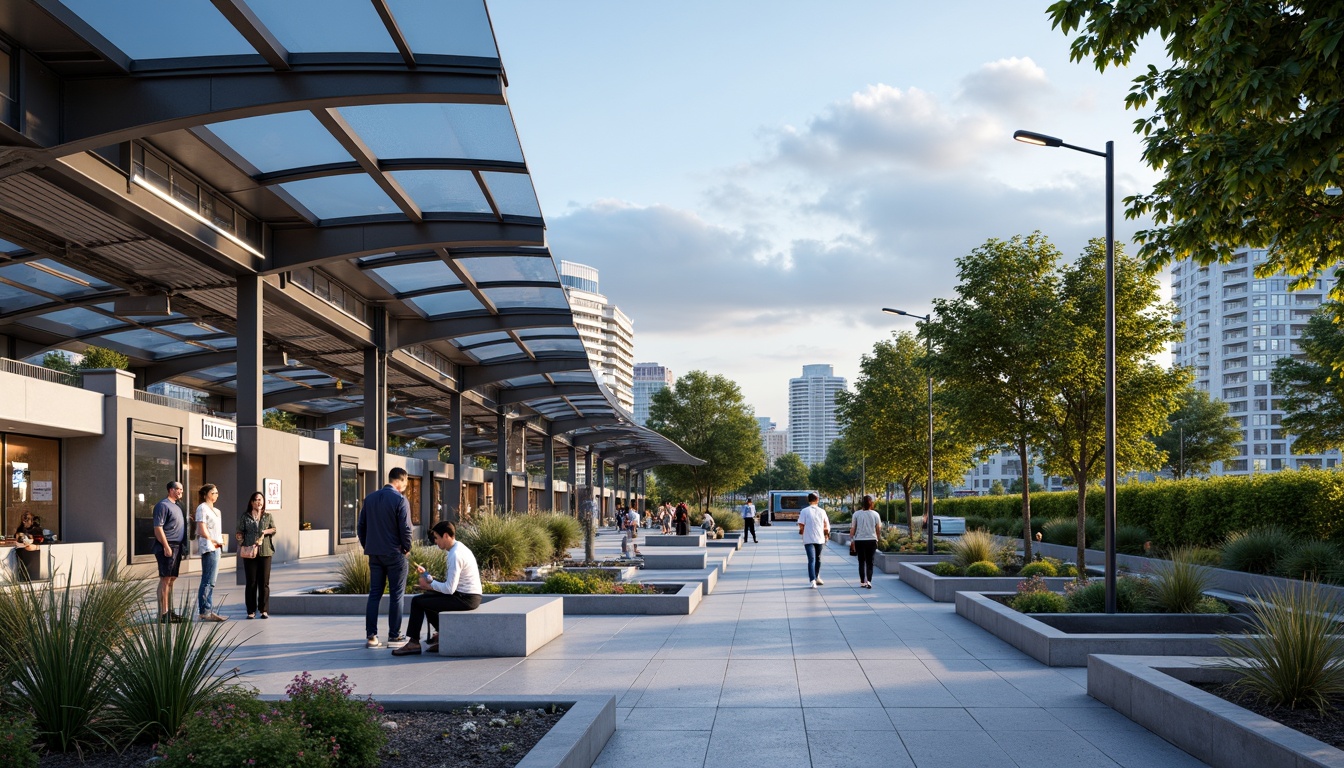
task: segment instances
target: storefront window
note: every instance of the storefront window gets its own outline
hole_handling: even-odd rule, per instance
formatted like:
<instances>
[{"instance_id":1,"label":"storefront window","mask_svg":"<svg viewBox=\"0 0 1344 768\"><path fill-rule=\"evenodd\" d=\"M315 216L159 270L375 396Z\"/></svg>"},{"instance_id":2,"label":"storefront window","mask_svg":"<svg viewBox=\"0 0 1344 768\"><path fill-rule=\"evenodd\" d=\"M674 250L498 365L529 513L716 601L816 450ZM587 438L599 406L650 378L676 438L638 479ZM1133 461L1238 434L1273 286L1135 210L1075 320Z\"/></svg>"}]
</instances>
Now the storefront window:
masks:
<instances>
[{"instance_id":1,"label":"storefront window","mask_svg":"<svg viewBox=\"0 0 1344 768\"><path fill-rule=\"evenodd\" d=\"M410 476L408 479L405 495L409 504L411 516L411 522L413 526L421 525L421 509L420 505L421 495L421 478Z\"/></svg>"},{"instance_id":2,"label":"storefront window","mask_svg":"<svg viewBox=\"0 0 1344 768\"><path fill-rule=\"evenodd\" d=\"M341 460L339 474L340 489L339 536L340 541L352 540L357 538L357 516L362 497L360 485L362 480L356 462Z\"/></svg>"},{"instance_id":3,"label":"storefront window","mask_svg":"<svg viewBox=\"0 0 1344 768\"><path fill-rule=\"evenodd\" d=\"M4 535L11 537L15 534L25 513L30 513L39 527L59 539L61 535L60 522L60 440L11 434L4 436L4 457L8 481L4 499Z\"/></svg>"},{"instance_id":4,"label":"storefront window","mask_svg":"<svg viewBox=\"0 0 1344 768\"><path fill-rule=\"evenodd\" d=\"M179 480L181 455L179 441L172 438L149 435L136 432L133 441L132 500L132 556L137 559L150 557L153 553L154 539L152 520L154 506L166 496L166 488L169 481ZM184 496L183 506L189 497Z\"/></svg>"}]
</instances>

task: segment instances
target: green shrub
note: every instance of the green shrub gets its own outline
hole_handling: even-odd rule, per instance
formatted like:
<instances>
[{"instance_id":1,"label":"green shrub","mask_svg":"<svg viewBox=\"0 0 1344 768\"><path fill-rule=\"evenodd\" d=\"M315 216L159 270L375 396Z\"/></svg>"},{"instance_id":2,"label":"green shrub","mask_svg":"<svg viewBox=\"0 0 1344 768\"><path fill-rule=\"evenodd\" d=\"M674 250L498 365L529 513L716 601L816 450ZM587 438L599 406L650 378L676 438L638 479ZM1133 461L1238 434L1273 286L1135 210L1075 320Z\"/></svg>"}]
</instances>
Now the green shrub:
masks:
<instances>
[{"instance_id":1,"label":"green shrub","mask_svg":"<svg viewBox=\"0 0 1344 768\"><path fill-rule=\"evenodd\" d=\"M472 522L457 528L458 537L473 553L484 576L493 580L502 580L520 574L526 563L528 544L521 525L514 519L500 515L482 514L475 517Z\"/></svg>"},{"instance_id":2,"label":"green shrub","mask_svg":"<svg viewBox=\"0 0 1344 768\"><path fill-rule=\"evenodd\" d=\"M313 679L307 671L293 679L285 691L289 697L286 708L294 719L307 725L325 743L335 744L337 748L333 764L338 768L372 768L379 764L379 751L387 739L379 721L383 709L370 698L363 701L351 698L352 688L345 674L335 678Z\"/></svg>"},{"instance_id":3,"label":"green shrub","mask_svg":"<svg viewBox=\"0 0 1344 768\"><path fill-rule=\"evenodd\" d=\"M565 514L547 514L540 517L552 540L552 547L558 559L566 556L569 549L581 545L583 538L582 526L576 518Z\"/></svg>"},{"instance_id":4,"label":"green shrub","mask_svg":"<svg viewBox=\"0 0 1344 768\"><path fill-rule=\"evenodd\" d=\"M578 574L560 571L550 574L544 581L540 591L547 594L589 594L591 589L588 583L582 576Z\"/></svg>"},{"instance_id":5,"label":"green shrub","mask_svg":"<svg viewBox=\"0 0 1344 768\"><path fill-rule=\"evenodd\" d=\"M1011 600L1011 608L1023 613L1060 613L1065 611L1067 607L1067 602L1063 595L1048 591L1031 591L1018 594Z\"/></svg>"},{"instance_id":6,"label":"green shrub","mask_svg":"<svg viewBox=\"0 0 1344 768\"><path fill-rule=\"evenodd\" d=\"M1172 553L1171 560L1156 565L1152 570L1151 595L1156 608L1161 611L1172 613L1194 613L1202 600L1211 580L1209 572L1193 562L1187 550L1178 550Z\"/></svg>"},{"instance_id":7,"label":"green shrub","mask_svg":"<svg viewBox=\"0 0 1344 768\"><path fill-rule=\"evenodd\" d=\"M34 743L37 735L32 723L26 716L0 714L0 768L37 768L40 759L34 748Z\"/></svg>"},{"instance_id":8,"label":"green shrub","mask_svg":"<svg viewBox=\"0 0 1344 768\"><path fill-rule=\"evenodd\" d=\"M1057 576L1062 577L1077 577L1079 574L1076 564L1066 562L1056 566Z\"/></svg>"},{"instance_id":9,"label":"green shrub","mask_svg":"<svg viewBox=\"0 0 1344 768\"><path fill-rule=\"evenodd\" d=\"M1064 546L1076 546L1077 540L1077 528L1076 521L1072 519L1057 519L1046 522L1042 528L1042 537L1044 542Z\"/></svg>"},{"instance_id":10,"label":"green shrub","mask_svg":"<svg viewBox=\"0 0 1344 768\"><path fill-rule=\"evenodd\" d=\"M509 519L510 523L518 526L525 543L525 566L539 566L553 562L555 553L553 541L549 531L537 516L522 516Z\"/></svg>"},{"instance_id":11,"label":"green shrub","mask_svg":"<svg viewBox=\"0 0 1344 768\"><path fill-rule=\"evenodd\" d=\"M1259 574L1271 574L1276 572L1279 563L1293 548L1294 542L1291 536L1281 528L1274 526L1262 526L1228 536L1222 550L1222 567L1230 569Z\"/></svg>"},{"instance_id":12,"label":"green shrub","mask_svg":"<svg viewBox=\"0 0 1344 768\"><path fill-rule=\"evenodd\" d=\"M1308 541L1296 544L1278 563L1278 573L1284 577L1317 581L1326 580L1329 573L1341 560L1340 548L1329 542L1317 541Z\"/></svg>"},{"instance_id":13,"label":"green shrub","mask_svg":"<svg viewBox=\"0 0 1344 768\"><path fill-rule=\"evenodd\" d=\"M1230 607L1223 601L1211 596L1204 596L1194 607L1193 612L1197 614L1225 614L1230 613Z\"/></svg>"},{"instance_id":14,"label":"green shrub","mask_svg":"<svg viewBox=\"0 0 1344 768\"><path fill-rule=\"evenodd\" d=\"M722 510L719 514L715 514L715 518L716 524L726 532L741 531L744 527L744 523L739 511Z\"/></svg>"},{"instance_id":15,"label":"green shrub","mask_svg":"<svg viewBox=\"0 0 1344 768\"><path fill-rule=\"evenodd\" d=\"M965 569L965 575L969 577L992 577L1001 575L1000 569L993 561L983 560L968 564Z\"/></svg>"},{"instance_id":16,"label":"green shrub","mask_svg":"<svg viewBox=\"0 0 1344 768\"><path fill-rule=\"evenodd\" d=\"M1222 561L1222 554L1220 550L1214 548L1204 547L1185 547L1184 550L1188 559L1195 564L1212 567L1221 567Z\"/></svg>"},{"instance_id":17,"label":"green shrub","mask_svg":"<svg viewBox=\"0 0 1344 768\"><path fill-rule=\"evenodd\" d=\"M934 564L929 570L937 576L948 577L961 576L963 572L961 568L952 562L945 561Z\"/></svg>"},{"instance_id":18,"label":"green shrub","mask_svg":"<svg viewBox=\"0 0 1344 768\"><path fill-rule=\"evenodd\" d=\"M1098 517L1089 516L1085 521L1084 527L1086 543L1089 548L1096 549L1104 549L1104 522ZM1075 533L1076 531L1076 521L1075 523Z\"/></svg>"},{"instance_id":19,"label":"green shrub","mask_svg":"<svg viewBox=\"0 0 1344 768\"><path fill-rule=\"evenodd\" d=\"M544 594L657 594L657 588L648 585L618 582L601 572L593 571L578 573L560 571L551 574L543 581L538 592Z\"/></svg>"},{"instance_id":20,"label":"green shrub","mask_svg":"<svg viewBox=\"0 0 1344 768\"><path fill-rule=\"evenodd\" d=\"M1104 580L1096 580L1088 582L1075 582L1065 587L1069 613L1103 613L1105 609L1105 595ZM1152 605L1148 584L1142 579L1121 576L1116 581L1117 610L1122 613L1144 613L1151 611Z\"/></svg>"},{"instance_id":21,"label":"green shrub","mask_svg":"<svg viewBox=\"0 0 1344 768\"><path fill-rule=\"evenodd\" d=\"M965 518L965 527L967 531L982 530L989 530L989 520L983 517L976 515L972 515Z\"/></svg>"},{"instance_id":22,"label":"green shrub","mask_svg":"<svg viewBox=\"0 0 1344 768\"><path fill-rule=\"evenodd\" d=\"M1339 601L1320 586L1310 581L1251 600L1250 612L1260 629L1259 633L1233 638L1221 638L1219 643L1229 655L1244 658L1222 661L1217 666L1235 671L1237 678L1233 686L1257 695L1275 707L1314 708L1323 714L1333 708L1333 702L1344 697L1344 638L1333 618L1340 609Z\"/></svg>"},{"instance_id":23,"label":"green shrub","mask_svg":"<svg viewBox=\"0 0 1344 768\"><path fill-rule=\"evenodd\" d=\"M1132 555L1145 555L1145 545L1150 539L1148 531L1140 526L1119 524L1116 528L1116 550L1121 553Z\"/></svg>"},{"instance_id":24,"label":"green shrub","mask_svg":"<svg viewBox=\"0 0 1344 768\"><path fill-rule=\"evenodd\" d=\"M336 765L333 744L324 743L320 735L289 715L281 704L274 704L256 711L252 707L229 703L205 710L189 718L180 735L159 745L159 753L167 766L191 765L195 768L236 768L241 765L250 768L332 768Z\"/></svg>"},{"instance_id":25,"label":"green shrub","mask_svg":"<svg viewBox=\"0 0 1344 768\"><path fill-rule=\"evenodd\" d=\"M367 594L370 588L371 578L369 565L367 557L358 549L350 549L342 554L337 564L336 575L339 581L339 591L343 594Z\"/></svg>"},{"instance_id":26,"label":"green shrub","mask_svg":"<svg viewBox=\"0 0 1344 768\"><path fill-rule=\"evenodd\" d=\"M1023 566L1018 575L1024 578L1039 575L1046 577L1054 577L1058 575L1056 566L1049 562L1045 561L1036 561Z\"/></svg>"},{"instance_id":27,"label":"green shrub","mask_svg":"<svg viewBox=\"0 0 1344 768\"><path fill-rule=\"evenodd\" d=\"M446 552L433 544L425 544L421 542L414 542L407 556L408 562L406 590L417 587L419 576L416 566L421 566L431 575L437 578L443 578L446 573ZM365 569L367 572L367 558L361 558L365 563Z\"/></svg>"},{"instance_id":28,"label":"green shrub","mask_svg":"<svg viewBox=\"0 0 1344 768\"><path fill-rule=\"evenodd\" d=\"M964 568L981 561L994 561L996 552L996 544L992 535L984 531L971 531L963 534L951 543L952 561Z\"/></svg>"}]
</instances>

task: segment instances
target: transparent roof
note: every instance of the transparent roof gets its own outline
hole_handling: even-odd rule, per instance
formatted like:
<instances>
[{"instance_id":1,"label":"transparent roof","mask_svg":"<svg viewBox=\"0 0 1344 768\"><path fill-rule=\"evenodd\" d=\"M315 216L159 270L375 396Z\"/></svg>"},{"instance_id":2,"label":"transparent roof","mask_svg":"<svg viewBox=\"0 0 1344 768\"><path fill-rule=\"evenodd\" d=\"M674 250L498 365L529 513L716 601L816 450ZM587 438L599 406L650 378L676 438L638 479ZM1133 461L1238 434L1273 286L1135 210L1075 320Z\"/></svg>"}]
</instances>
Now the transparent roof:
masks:
<instances>
[{"instance_id":1,"label":"transparent roof","mask_svg":"<svg viewBox=\"0 0 1344 768\"><path fill-rule=\"evenodd\" d=\"M485 288L482 292L500 309L525 307L536 308L567 308L568 304L564 292L561 288L536 287L506 287L504 288Z\"/></svg>"},{"instance_id":2,"label":"transparent roof","mask_svg":"<svg viewBox=\"0 0 1344 768\"><path fill-rule=\"evenodd\" d=\"M552 259L548 257L491 256L483 257L459 258L458 262L477 282L495 282L517 280L559 282L558 272Z\"/></svg>"},{"instance_id":3,"label":"transparent roof","mask_svg":"<svg viewBox=\"0 0 1344 768\"><path fill-rule=\"evenodd\" d=\"M200 352L208 350L187 342L181 341L149 329L135 329L106 335L101 338L107 342L140 352L135 356L152 360L156 360L179 355Z\"/></svg>"},{"instance_id":4,"label":"transparent roof","mask_svg":"<svg viewBox=\"0 0 1344 768\"><path fill-rule=\"evenodd\" d=\"M526 341L528 348L535 353L540 352L583 352L585 348L581 340L553 339L535 339Z\"/></svg>"},{"instance_id":5,"label":"transparent roof","mask_svg":"<svg viewBox=\"0 0 1344 768\"><path fill-rule=\"evenodd\" d=\"M461 348L469 348L474 345L483 345L509 339L509 334L501 332L493 332L491 333L479 334L457 338L453 341Z\"/></svg>"},{"instance_id":6,"label":"transparent roof","mask_svg":"<svg viewBox=\"0 0 1344 768\"><path fill-rule=\"evenodd\" d=\"M442 158L523 162L523 156L509 109L504 105L478 104L389 104L340 108L340 113L376 156L383 159L408 158Z\"/></svg>"},{"instance_id":7,"label":"transparent roof","mask_svg":"<svg viewBox=\"0 0 1344 768\"><path fill-rule=\"evenodd\" d=\"M0 314L6 314L30 308L44 304L51 303L49 299L18 287L13 286L0 282Z\"/></svg>"},{"instance_id":8,"label":"transparent roof","mask_svg":"<svg viewBox=\"0 0 1344 768\"><path fill-rule=\"evenodd\" d=\"M262 22L285 48L292 53L333 52L377 52L396 53L397 49L386 28L371 3L366 0L249 0L249 4Z\"/></svg>"},{"instance_id":9,"label":"transparent roof","mask_svg":"<svg viewBox=\"0 0 1344 768\"><path fill-rule=\"evenodd\" d=\"M499 57L483 0L389 0L389 5L398 21L399 26L414 53L468 56L494 58Z\"/></svg>"},{"instance_id":10,"label":"transparent roof","mask_svg":"<svg viewBox=\"0 0 1344 768\"><path fill-rule=\"evenodd\" d=\"M29 318L23 322L29 326L73 336L78 336L124 326L124 321L83 307L75 307L47 313L37 317Z\"/></svg>"},{"instance_id":11,"label":"transparent roof","mask_svg":"<svg viewBox=\"0 0 1344 768\"><path fill-rule=\"evenodd\" d=\"M383 191L373 179L364 174L347 174L288 182L280 185L314 215L323 220L394 213L400 213L400 209Z\"/></svg>"},{"instance_id":12,"label":"transparent roof","mask_svg":"<svg viewBox=\"0 0 1344 768\"><path fill-rule=\"evenodd\" d=\"M449 292L429 295L406 300L406 302L426 317L432 317L465 312L480 312L484 310L483 305L469 292L465 290L458 290Z\"/></svg>"},{"instance_id":13,"label":"transparent roof","mask_svg":"<svg viewBox=\"0 0 1344 768\"><path fill-rule=\"evenodd\" d=\"M479 360L494 360L514 355L522 355L522 351L515 342L510 342L487 345L480 347L472 348L469 353L474 356Z\"/></svg>"},{"instance_id":14,"label":"transparent roof","mask_svg":"<svg viewBox=\"0 0 1344 768\"><path fill-rule=\"evenodd\" d=\"M281 170L352 161L351 156L310 111L291 111L212 124L207 128L263 174Z\"/></svg>"},{"instance_id":15,"label":"transparent roof","mask_svg":"<svg viewBox=\"0 0 1344 768\"><path fill-rule=\"evenodd\" d=\"M461 281L443 261L427 261L417 263L386 266L373 269L369 271L387 285L393 293L398 294L439 287L461 286Z\"/></svg>"},{"instance_id":16,"label":"transparent roof","mask_svg":"<svg viewBox=\"0 0 1344 768\"><path fill-rule=\"evenodd\" d=\"M456 170L393 171L392 176L406 191L421 210L428 212L447 212L492 213L484 194L470 171Z\"/></svg>"},{"instance_id":17,"label":"transparent roof","mask_svg":"<svg viewBox=\"0 0 1344 768\"><path fill-rule=\"evenodd\" d=\"M112 285L67 266L48 259L41 259L30 262L0 267L0 278L27 287L63 298L71 298L84 297L113 289Z\"/></svg>"},{"instance_id":18,"label":"transparent roof","mask_svg":"<svg viewBox=\"0 0 1344 768\"><path fill-rule=\"evenodd\" d=\"M132 59L153 59L248 54L256 55L256 51L230 23L216 10L210 0L80 0L63 0L63 4L72 10Z\"/></svg>"},{"instance_id":19,"label":"transparent roof","mask_svg":"<svg viewBox=\"0 0 1344 768\"><path fill-rule=\"evenodd\" d=\"M541 217L541 212L529 174L521 173L495 172L483 172L482 177L502 214L533 217Z\"/></svg>"}]
</instances>

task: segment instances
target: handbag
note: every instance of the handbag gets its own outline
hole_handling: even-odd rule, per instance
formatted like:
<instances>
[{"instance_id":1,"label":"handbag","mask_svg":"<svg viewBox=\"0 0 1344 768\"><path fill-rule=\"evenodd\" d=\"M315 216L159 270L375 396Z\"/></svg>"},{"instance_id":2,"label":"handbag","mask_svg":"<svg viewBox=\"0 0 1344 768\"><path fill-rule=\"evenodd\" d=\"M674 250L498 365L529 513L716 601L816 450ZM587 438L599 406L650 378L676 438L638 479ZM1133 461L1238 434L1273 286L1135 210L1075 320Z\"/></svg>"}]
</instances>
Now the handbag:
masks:
<instances>
[{"instance_id":1,"label":"handbag","mask_svg":"<svg viewBox=\"0 0 1344 768\"><path fill-rule=\"evenodd\" d=\"M238 553L238 557L245 559L253 559L257 557L259 548L259 545L253 544L254 545L242 546L240 547Z\"/></svg>"},{"instance_id":2,"label":"handbag","mask_svg":"<svg viewBox=\"0 0 1344 768\"><path fill-rule=\"evenodd\" d=\"M852 556L856 556L857 552L855 540L851 538L849 545L849 554Z\"/></svg>"}]
</instances>

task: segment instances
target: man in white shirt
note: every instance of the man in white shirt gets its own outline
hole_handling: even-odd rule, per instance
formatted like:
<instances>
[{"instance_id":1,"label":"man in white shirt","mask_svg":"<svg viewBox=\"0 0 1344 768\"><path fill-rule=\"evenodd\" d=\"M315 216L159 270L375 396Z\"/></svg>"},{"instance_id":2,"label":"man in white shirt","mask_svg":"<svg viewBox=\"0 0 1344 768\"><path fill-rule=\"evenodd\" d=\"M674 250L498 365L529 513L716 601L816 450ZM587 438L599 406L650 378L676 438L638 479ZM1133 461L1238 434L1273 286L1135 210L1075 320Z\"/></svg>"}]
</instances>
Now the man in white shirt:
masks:
<instances>
[{"instance_id":1,"label":"man in white shirt","mask_svg":"<svg viewBox=\"0 0 1344 768\"><path fill-rule=\"evenodd\" d=\"M754 543L759 543L757 537L755 526L755 519L756 511L752 500L749 496L741 509L741 514L743 519L744 525L742 540L745 544L748 535L750 535Z\"/></svg>"},{"instance_id":2,"label":"man in white shirt","mask_svg":"<svg viewBox=\"0 0 1344 768\"><path fill-rule=\"evenodd\" d=\"M437 628L438 617L441 612L474 610L480 606L483 592L481 576L474 555L466 545L456 541L455 527L451 522L441 521L430 530L431 538L438 547L446 552L446 574L442 581L435 580L418 564L420 594L412 599L407 633L410 639L405 645L392 651L393 656L417 655L421 653L420 638L422 624L427 616L432 630ZM439 653L438 635L435 631L429 639L426 653Z\"/></svg>"},{"instance_id":3,"label":"man in white shirt","mask_svg":"<svg viewBox=\"0 0 1344 768\"><path fill-rule=\"evenodd\" d=\"M808 493L809 506L800 511L798 520L799 532L803 539L808 563L809 587L814 589L824 584L820 576L821 552L829 536L829 520L826 514L818 505L819 498L816 493Z\"/></svg>"},{"instance_id":4,"label":"man in white shirt","mask_svg":"<svg viewBox=\"0 0 1344 768\"><path fill-rule=\"evenodd\" d=\"M632 505L623 518L624 530L621 547L623 557L630 557L630 549L633 548L634 556L638 557L642 556L637 544L638 528L640 516L637 508Z\"/></svg>"}]
</instances>

